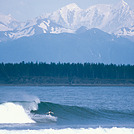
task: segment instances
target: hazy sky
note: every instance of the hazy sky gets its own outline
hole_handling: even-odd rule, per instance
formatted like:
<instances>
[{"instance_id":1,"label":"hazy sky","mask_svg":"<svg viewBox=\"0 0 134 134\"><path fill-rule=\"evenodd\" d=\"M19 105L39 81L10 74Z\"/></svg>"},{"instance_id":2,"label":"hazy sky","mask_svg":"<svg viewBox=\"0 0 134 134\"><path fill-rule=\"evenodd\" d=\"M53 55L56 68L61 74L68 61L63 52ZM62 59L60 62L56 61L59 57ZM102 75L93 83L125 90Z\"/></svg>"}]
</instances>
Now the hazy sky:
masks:
<instances>
[{"instance_id":1,"label":"hazy sky","mask_svg":"<svg viewBox=\"0 0 134 134\"><path fill-rule=\"evenodd\" d=\"M28 19L32 19L33 18L41 15L45 13L54 11L68 4L72 3L76 3L80 8L85 9L92 5L99 4L115 4L122 0L0 0L0 13L5 14L10 14L16 19L22 21L24 21ZM134 0L123 0L125 1L129 4L132 9L134 9Z\"/></svg>"}]
</instances>

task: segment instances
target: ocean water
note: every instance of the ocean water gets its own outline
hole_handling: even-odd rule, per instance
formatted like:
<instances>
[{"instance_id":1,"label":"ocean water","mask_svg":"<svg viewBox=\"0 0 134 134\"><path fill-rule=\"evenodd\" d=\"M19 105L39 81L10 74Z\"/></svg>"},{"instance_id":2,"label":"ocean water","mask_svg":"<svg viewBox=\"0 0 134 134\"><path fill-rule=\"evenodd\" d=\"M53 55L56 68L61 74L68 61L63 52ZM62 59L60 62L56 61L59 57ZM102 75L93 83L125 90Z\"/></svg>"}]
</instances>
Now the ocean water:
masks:
<instances>
[{"instance_id":1,"label":"ocean water","mask_svg":"<svg viewBox=\"0 0 134 134\"><path fill-rule=\"evenodd\" d=\"M43 87L35 86L1 86L0 89L0 134L117 134L134 134L134 87L95 87L77 86L79 87L71 86L73 87L65 86L41 86ZM50 110L55 113L51 115L45 115Z\"/></svg>"}]
</instances>

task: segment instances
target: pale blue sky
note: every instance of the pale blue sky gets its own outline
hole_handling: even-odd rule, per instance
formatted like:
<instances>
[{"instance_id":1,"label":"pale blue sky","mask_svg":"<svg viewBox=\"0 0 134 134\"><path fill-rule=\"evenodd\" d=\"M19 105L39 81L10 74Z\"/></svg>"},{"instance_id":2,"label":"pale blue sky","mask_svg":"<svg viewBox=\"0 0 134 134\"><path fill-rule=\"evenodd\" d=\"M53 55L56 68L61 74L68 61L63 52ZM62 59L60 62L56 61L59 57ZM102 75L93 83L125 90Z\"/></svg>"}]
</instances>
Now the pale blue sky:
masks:
<instances>
[{"instance_id":1,"label":"pale blue sky","mask_svg":"<svg viewBox=\"0 0 134 134\"><path fill-rule=\"evenodd\" d=\"M52 12L68 4L72 3L76 3L80 8L85 9L92 5L99 4L115 4L122 0L0 0L0 13L5 14L10 14L16 19L20 21L24 21L28 19L32 19L33 18L41 15L48 12ZM123 0L125 1L129 4L132 9L134 9L134 0Z\"/></svg>"}]
</instances>

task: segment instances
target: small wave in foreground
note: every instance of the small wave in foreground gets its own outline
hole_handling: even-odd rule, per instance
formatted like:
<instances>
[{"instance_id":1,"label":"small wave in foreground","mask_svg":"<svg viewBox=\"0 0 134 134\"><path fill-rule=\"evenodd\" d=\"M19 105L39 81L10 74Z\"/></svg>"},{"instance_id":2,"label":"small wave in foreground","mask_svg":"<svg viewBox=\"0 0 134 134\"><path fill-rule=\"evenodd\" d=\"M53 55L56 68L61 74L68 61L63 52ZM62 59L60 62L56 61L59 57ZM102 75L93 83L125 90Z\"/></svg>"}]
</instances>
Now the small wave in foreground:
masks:
<instances>
[{"instance_id":1,"label":"small wave in foreground","mask_svg":"<svg viewBox=\"0 0 134 134\"><path fill-rule=\"evenodd\" d=\"M134 129L130 128L119 128L113 127L115 128L95 128L97 129L90 128L86 129L82 128L78 129L73 129L69 128L63 129L50 129L34 130L9 130L11 131L7 130L0 130L0 134L134 134Z\"/></svg>"}]
</instances>

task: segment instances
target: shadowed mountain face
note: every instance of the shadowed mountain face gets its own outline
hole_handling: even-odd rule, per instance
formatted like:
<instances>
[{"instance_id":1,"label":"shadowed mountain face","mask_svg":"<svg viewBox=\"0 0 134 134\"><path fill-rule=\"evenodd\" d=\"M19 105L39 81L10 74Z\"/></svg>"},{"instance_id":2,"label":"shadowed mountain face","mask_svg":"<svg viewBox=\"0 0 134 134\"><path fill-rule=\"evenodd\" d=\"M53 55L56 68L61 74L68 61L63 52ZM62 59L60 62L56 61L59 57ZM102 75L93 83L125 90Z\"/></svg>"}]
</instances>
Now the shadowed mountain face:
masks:
<instances>
[{"instance_id":1,"label":"shadowed mountain face","mask_svg":"<svg viewBox=\"0 0 134 134\"><path fill-rule=\"evenodd\" d=\"M86 30L83 28L81 28L76 31L76 34L67 33L55 34L42 34L34 36L28 37L24 37L13 41L9 41L4 43L0 43L0 62L13 62L28 61L32 61L36 62L37 61L46 62L50 63L51 62L95 62L93 63L100 62L106 63L123 64L133 64L134 62L133 54L134 52L134 46L132 42L126 39L122 38L118 38L114 36L97 29Z\"/></svg>"}]
</instances>

